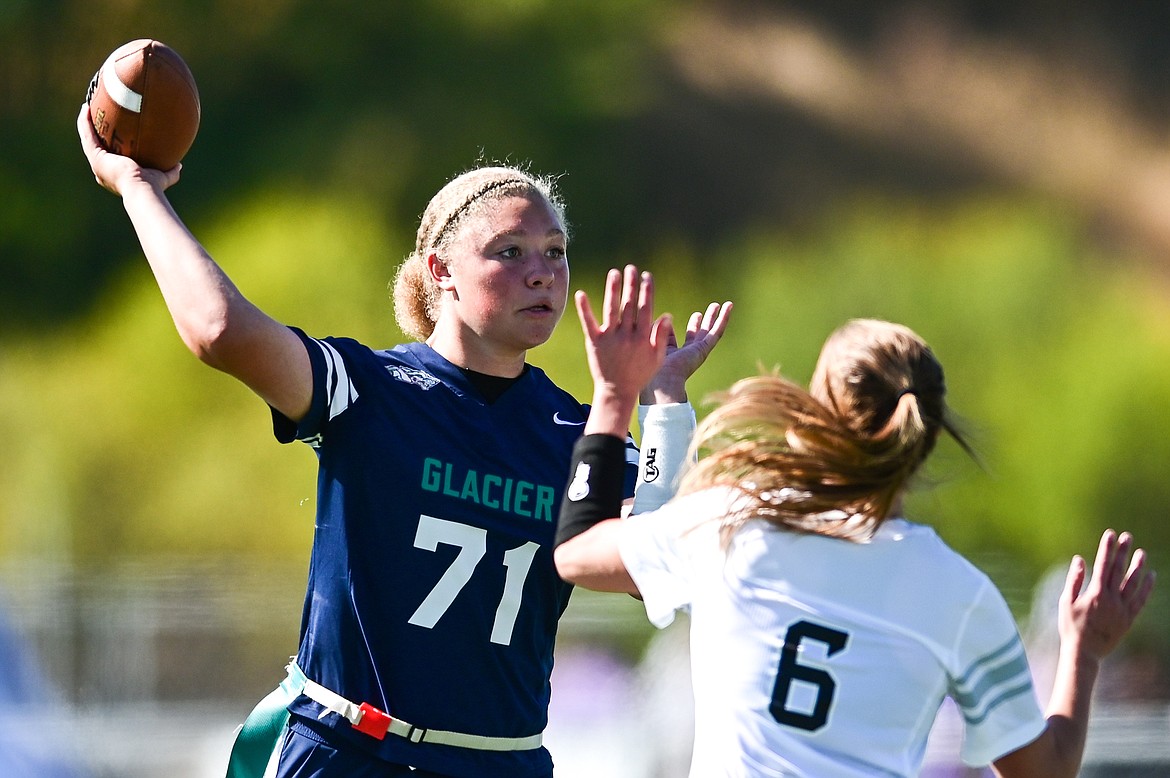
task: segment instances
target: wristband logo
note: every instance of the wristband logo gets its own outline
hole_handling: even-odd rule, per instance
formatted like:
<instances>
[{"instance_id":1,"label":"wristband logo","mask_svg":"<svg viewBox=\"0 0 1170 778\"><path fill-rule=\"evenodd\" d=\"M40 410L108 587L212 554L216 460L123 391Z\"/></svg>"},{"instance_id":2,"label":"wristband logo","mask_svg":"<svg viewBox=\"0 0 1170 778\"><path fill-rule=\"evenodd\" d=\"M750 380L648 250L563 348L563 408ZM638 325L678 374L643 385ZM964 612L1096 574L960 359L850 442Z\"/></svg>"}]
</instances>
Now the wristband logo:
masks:
<instances>
[{"instance_id":1,"label":"wristband logo","mask_svg":"<svg viewBox=\"0 0 1170 778\"><path fill-rule=\"evenodd\" d=\"M590 465L584 462L578 462L573 478L567 489L566 495L570 501L576 502L589 496L590 490L588 480L591 468Z\"/></svg>"},{"instance_id":2,"label":"wristband logo","mask_svg":"<svg viewBox=\"0 0 1170 778\"><path fill-rule=\"evenodd\" d=\"M659 477L660 471L656 463L657 451L656 447L646 449L645 463L643 469L643 482L650 483L656 481Z\"/></svg>"}]
</instances>

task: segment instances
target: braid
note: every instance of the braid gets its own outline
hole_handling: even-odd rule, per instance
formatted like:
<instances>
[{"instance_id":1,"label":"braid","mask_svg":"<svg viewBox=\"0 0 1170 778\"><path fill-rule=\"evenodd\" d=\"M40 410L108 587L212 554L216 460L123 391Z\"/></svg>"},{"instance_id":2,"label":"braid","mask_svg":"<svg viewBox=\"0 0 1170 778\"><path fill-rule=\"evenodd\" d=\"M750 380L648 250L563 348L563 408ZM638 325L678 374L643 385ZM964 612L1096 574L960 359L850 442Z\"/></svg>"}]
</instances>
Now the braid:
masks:
<instances>
[{"instance_id":1,"label":"braid","mask_svg":"<svg viewBox=\"0 0 1170 778\"><path fill-rule=\"evenodd\" d=\"M443 222L429 234L424 233L424 228L432 225L421 225L416 241L416 253L423 254L428 247L437 248L445 246L459 221L471 210L473 205L492 192L509 188L529 189L532 185L531 179L516 177L488 181L479 188L471 192L461 204L452 210Z\"/></svg>"}]
</instances>

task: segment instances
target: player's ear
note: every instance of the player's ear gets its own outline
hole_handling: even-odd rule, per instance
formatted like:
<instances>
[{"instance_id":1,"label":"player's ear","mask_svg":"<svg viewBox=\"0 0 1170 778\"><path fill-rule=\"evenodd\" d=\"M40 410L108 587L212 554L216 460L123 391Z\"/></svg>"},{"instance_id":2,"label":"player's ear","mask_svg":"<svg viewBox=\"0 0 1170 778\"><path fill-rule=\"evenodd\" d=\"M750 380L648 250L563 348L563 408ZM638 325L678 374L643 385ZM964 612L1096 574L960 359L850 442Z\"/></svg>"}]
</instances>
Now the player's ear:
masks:
<instances>
[{"instance_id":1,"label":"player's ear","mask_svg":"<svg viewBox=\"0 0 1170 778\"><path fill-rule=\"evenodd\" d=\"M426 264L429 276L433 282L437 284L440 289L444 291L450 291L454 289L454 280L449 268L445 262L438 257L436 253L432 252L426 256Z\"/></svg>"}]
</instances>

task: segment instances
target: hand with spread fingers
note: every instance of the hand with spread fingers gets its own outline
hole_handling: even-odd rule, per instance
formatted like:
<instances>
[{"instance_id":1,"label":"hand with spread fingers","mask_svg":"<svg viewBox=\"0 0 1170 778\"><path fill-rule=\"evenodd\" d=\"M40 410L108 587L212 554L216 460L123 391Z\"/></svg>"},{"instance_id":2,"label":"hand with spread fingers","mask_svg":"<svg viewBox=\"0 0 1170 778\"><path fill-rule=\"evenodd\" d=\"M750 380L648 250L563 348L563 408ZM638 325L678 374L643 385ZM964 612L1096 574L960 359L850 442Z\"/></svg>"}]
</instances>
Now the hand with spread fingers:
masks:
<instances>
[{"instance_id":1,"label":"hand with spread fingers","mask_svg":"<svg viewBox=\"0 0 1170 778\"><path fill-rule=\"evenodd\" d=\"M654 318L654 287L652 275L628 264L623 272L612 268L607 276L602 309L602 321L598 322L586 293L578 291L575 297L578 314L584 330L587 360L594 380L593 406L585 429L585 434L610 434L624 437L639 393L658 370L665 357L671 322L669 314Z\"/></svg>"},{"instance_id":2,"label":"hand with spread fingers","mask_svg":"<svg viewBox=\"0 0 1170 778\"><path fill-rule=\"evenodd\" d=\"M640 401L644 404L686 402L688 398L685 387L687 379L697 371L720 340L726 328L733 304L729 302L710 302L704 311L694 311L689 317L683 344L679 347L673 328L668 332L665 357L662 365L641 393Z\"/></svg>"},{"instance_id":3,"label":"hand with spread fingers","mask_svg":"<svg viewBox=\"0 0 1170 778\"><path fill-rule=\"evenodd\" d=\"M1130 628L1149 598L1154 586L1155 574L1149 567L1146 552L1140 548L1132 551L1133 537L1129 532L1117 533L1111 529L1102 534L1090 582L1085 587L1086 563L1082 557L1074 555L1060 601L1059 628L1063 645L1098 661L1113 651Z\"/></svg>"},{"instance_id":4,"label":"hand with spread fingers","mask_svg":"<svg viewBox=\"0 0 1170 778\"><path fill-rule=\"evenodd\" d=\"M1000 778L1013 778L1036 775L1059 777L1078 775L1088 731L1092 695L1102 661L1114 650L1131 627L1152 593L1156 577L1142 548L1133 550L1133 536L1108 529L1102 534L1090 579L1086 585L1086 561L1079 554L1073 557L1059 602L1058 625L1061 643L1053 690L1048 704L1046 727L1039 738L993 761L993 773Z\"/></svg>"}]
</instances>

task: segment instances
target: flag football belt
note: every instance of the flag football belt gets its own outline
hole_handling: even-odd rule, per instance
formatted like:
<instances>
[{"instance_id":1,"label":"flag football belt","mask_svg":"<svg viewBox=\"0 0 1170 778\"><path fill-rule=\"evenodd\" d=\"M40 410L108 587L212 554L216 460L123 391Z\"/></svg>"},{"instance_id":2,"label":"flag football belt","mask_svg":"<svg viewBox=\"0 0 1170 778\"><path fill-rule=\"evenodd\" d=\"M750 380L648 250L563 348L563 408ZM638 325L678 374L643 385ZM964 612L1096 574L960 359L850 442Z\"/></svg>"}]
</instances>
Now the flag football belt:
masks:
<instances>
[{"instance_id":1,"label":"flag football belt","mask_svg":"<svg viewBox=\"0 0 1170 778\"><path fill-rule=\"evenodd\" d=\"M491 751L513 751L534 749L540 747L542 742L542 734L513 738L484 736L418 727L395 717L365 702L357 704L307 678L295 662L290 662L288 668L288 679L294 687L300 686L301 693L324 707L326 711L338 714L347 720L353 728L380 741L387 733L406 738L413 743L428 743Z\"/></svg>"}]
</instances>

